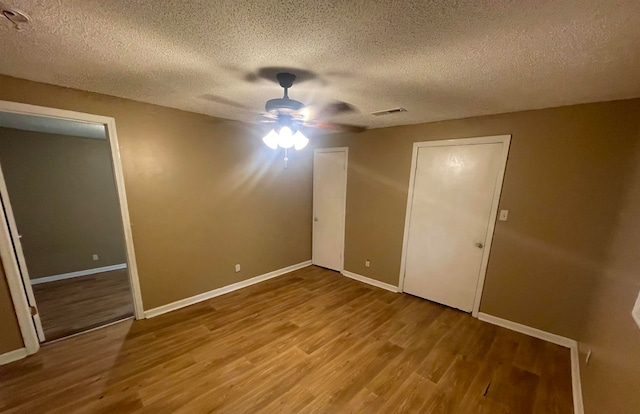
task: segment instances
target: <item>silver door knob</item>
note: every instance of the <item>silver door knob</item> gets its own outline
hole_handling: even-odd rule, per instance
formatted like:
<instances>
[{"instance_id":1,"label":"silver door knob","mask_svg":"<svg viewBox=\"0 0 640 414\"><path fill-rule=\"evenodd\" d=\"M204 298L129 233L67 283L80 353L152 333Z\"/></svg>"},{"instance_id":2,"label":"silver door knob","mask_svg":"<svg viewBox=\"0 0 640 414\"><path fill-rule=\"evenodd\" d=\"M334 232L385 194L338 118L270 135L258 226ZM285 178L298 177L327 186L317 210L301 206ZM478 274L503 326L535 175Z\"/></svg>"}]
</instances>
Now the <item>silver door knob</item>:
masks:
<instances>
[{"instance_id":1,"label":"silver door knob","mask_svg":"<svg viewBox=\"0 0 640 414\"><path fill-rule=\"evenodd\" d=\"M482 249L484 246L482 242L477 242L476 241L475 246L478 248Z\"/></svg>"},{"instance_id":2,"label":"silver door knob","mask_svg":"<svg viewBox=\"0 0 640 414\"><path fill-rule=\"evenodd\" d=\"M314 217L314 221L316 222L319 221L318 217Z\"/></svg>"}]
</instances>

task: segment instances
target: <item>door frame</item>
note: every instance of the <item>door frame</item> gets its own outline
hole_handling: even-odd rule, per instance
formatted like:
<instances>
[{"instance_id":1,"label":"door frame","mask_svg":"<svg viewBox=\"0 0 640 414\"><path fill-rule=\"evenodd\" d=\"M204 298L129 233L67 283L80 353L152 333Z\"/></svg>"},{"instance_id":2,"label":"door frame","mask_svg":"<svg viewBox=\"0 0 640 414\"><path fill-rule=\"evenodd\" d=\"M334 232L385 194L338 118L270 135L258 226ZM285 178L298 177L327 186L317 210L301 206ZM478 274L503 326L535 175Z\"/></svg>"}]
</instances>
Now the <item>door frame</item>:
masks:
<instances>
[{"instance_id":1,"label":"door frame","mask_svg":"<svg viewBox=\"0 0 640 414\"><path fill-rule=\"evenodd\" d=\"M134 309L135 319L144 319L144 312L131 226L120 152L114 118L98 115L0 100L0 112L8 112L65 119L100 124L104 124L110 144L112 163L117 191L124 233L127 257L127 263ZM38 351L39 345L38 337L32 320L29 306L25 292L25 282L21 277L16 256L11 246L12 236L7 225L7 220L15 220L11 208L6 208L0 219L0 252L7 281L12 298L27 354L32 354ZM4 177L0 175L1 182L0 186L6 188ZM8 198L6 202L10 204Z\"/></svg>"},{"instance_id":2,"label":"door frame","mask_svg":"<svg viewBox=\"0 0 640 414\"><path fill-rule=\"evenodd\" d=\"M413 143L413 149L408 192L406 210L400 271L398 288L400 293L404 291L404 280L405 276L409 230L417 165L418 149L426 147L473 145L499 143L503 144L501 159L501 163L496 180L487 233L484 245L483 253L474 302L472 310L472 316L477 318L483 291L488 263L491 249L497 216L511 140L511 135L498 135L494 136L489 136L469 138L451 139L417 142Z\"/></svg>"},{"instance_id":3,"label":"door frame","mask_svg":"<svg viewBox=\"0 0 640 414\"><path fill-rule=\"evenodd\" d=\"M8 226L8 231L10 235L10 239L9 244L13 243L13 250L17 259L18 267L29 307L33 304L36 305L35 295L34 295L25 259L21 245L16 243L21 237L18 233L14 215L1 163L0 164L0 194L2 199L2 203L4 207L4 217L7 219L3 223ZM34 318L36 331L39 341L42 342L46 339L42 327L39 313L32 316L33 320Z\"/></svg>"},{"instance_id":4,"label":"door frame","mask_svg":"<svg viewBox=\"0 0 640 414\"><path fill-rule=\"evenodd\" d=\"M341 228L341 249L340 272L344 271L344 259L346 224L346 213L347 193L348 171L348 162L349 158L348 153L348 147L329 147L325 148L318 148L314 149L313 166L314 167L312 195L315 196L315 182L316 178L315 171L315 157L316 153L341 152L345 153L344 193L344 198L342 219ZM312 264L315 264L315 247L313 230L315 225L314 222L314 218L316 214L315 209L315 197L312 197Z\"/></svg>"}]
</instances>

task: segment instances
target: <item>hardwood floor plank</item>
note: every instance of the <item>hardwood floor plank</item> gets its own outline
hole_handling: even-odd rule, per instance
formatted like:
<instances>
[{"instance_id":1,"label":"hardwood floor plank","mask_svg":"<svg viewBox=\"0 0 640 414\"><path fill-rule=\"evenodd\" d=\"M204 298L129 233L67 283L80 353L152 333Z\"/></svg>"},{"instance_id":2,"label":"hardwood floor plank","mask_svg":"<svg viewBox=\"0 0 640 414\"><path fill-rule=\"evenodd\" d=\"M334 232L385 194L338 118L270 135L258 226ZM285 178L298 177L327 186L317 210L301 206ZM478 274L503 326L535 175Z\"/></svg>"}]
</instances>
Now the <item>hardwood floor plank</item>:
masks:
<instances>
[{"instance_id":1,"label":"hardwood floor plank","mask_svg":"<svg viewBox=\"0 0 640 414\"><path fill-rule=\"evenodd\" d=\"M41 352L20 361L0 367L0 412L40 412L69 413L100 412L190 413L195 412L241 413L317 412L332 413L453 413L457 414L572 413L570 358L568 350L473 319L470 315L410 295L396 294L363 284L326 269L310 267L148 320L123 322L103 329L43 346Z\"/></svg>"},{"instance_id":2,"label":"hardwood floor plank","mask_svg":"<svg viewBox=\"0 0 640 414\"><path fill-rule=\"evenodd\" d=\"M46 339L49 341L84 331L122 319L133 316L133 302L130 290L128 270L122 269L74 278L32 285Z\"/></svg>"},{"instance_id":3,"label":"hardwood floor plank","mask_svg":"<svg viewBox=\"0 0 640 414\"><path fill-rule=\"evenodd\" d=\"M428 400L436 393L436 384L416 373L411 373L401 386L397 387L397 391L388 399L386 404L381 408L380 412L387 413L424 413L423 407Z\"/></svg>"}]
</instances>

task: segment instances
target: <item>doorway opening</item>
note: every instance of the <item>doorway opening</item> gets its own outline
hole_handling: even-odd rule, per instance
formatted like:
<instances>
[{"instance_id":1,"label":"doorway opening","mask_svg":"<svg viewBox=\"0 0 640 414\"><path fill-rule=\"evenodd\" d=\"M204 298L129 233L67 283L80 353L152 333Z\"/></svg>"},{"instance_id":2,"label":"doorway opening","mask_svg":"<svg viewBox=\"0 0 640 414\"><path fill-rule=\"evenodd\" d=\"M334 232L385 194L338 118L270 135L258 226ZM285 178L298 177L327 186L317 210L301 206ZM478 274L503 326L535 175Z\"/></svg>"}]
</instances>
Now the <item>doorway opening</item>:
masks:
<instances>
[{"instance_id":1,"label":"doorway opening","mask_svg":"<svg viewBox=\"0 0 640 414\"><path fill-rule=\"evenodd\" d=\"M38 350L38 342L50 341L72 335L132 317L142 318L142 307L114 120L110 118L0 101L0 196L3 216L0 222L0 254L28 355Z\"/></svg>"}]
</instances>

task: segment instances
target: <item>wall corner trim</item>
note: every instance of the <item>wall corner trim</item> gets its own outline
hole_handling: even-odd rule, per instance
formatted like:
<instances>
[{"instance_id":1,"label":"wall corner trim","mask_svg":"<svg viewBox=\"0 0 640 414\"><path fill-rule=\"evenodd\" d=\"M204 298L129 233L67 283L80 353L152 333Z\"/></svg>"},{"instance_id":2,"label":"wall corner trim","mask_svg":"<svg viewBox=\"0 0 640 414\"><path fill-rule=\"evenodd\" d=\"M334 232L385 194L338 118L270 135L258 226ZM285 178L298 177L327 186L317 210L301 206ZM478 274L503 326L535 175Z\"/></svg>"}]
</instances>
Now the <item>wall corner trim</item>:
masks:
<instances>
[{"instance_id":1,"label":"wall corner trim","mask_svg":"<svg viewBox=\"0 0 640 414\"><path fill-rule=\"evenodd\" d=\"M311 260L299 263L242 281L225 286L206 292L151 309L145 311L144 314L147 319L151 318L191 305L219 296L277 277L311 265Z\"/></svg>"},{"instance_id":2,"label":"wall corner trim","mask_svg":"<svg viewBox=\"0 0 640 414\"><path fill-rule=\"evenodd\" d=\"M399 291L398 287L393 285L389 284L364 276L346 270L342 270L341 274L352 279L374 286L380 288L396 293L400 292Z\"/></svg>"},{"instance_id":3,"label":"wall corner trim","mask_svg":"<svg viewBox=\"0 0 640 414\"><path fill-rule=\"evenodd\" d=\"M507 320L481 312L477 314L479 320L486 322L508 329L552 343L565 347L570 349L571 361L572 390L573 398L574 414L584 414L584 411L580 373L579 356L578 342L572 339L548 332Z\"/></svg>"},{"instance_id":4,"label":"wall corner trim","mask_svg":"<svg viewBox=\"0 0 640 414\"><path fill-rule=\"evenodd\" d=\"M28 355L27 351L25 347L24 347L11 351L10 351L0 355L0 365L4 365L24 358Z\"/></svg>"},{"instance_id":5,"label":"wall corner trim","mask_svg":"<svg viewBox=\"0 0 640 414\"><path fill-rule=\"evenodd\" d=\"M56 281L85 276L111 271L123 269L127 268L127 263L118 264L107 266L83 270L67 273L54 275L32 279L31 280L31 285Z\"/></svg>"}]
</instances>

